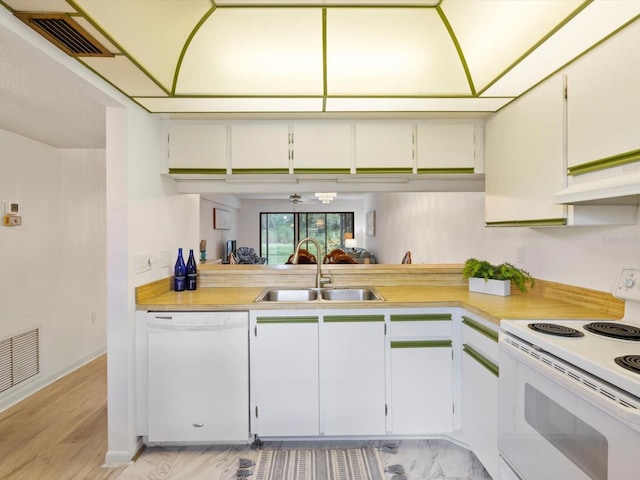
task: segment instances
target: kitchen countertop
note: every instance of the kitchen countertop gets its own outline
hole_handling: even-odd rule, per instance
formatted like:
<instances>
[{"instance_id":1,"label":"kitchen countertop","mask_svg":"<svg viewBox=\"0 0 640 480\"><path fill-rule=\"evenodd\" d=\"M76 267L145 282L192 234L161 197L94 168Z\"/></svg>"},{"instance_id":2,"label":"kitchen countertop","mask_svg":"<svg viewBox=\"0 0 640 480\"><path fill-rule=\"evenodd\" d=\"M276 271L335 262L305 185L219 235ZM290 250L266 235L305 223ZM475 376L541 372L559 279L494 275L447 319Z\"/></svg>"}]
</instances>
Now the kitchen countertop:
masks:
<instances>
[{"instance_id":1,"label":"kitchen countertop","mask_svg":"<svg viewBox=\"0 0 640 480\"><path fill-rule=\"evenodd\" d=\"M271 302L257 303L253 300L263 291L264 287L223 287L201 288L195 291L176 292L172 291L163 293L137 305L137 310L160 311L221 311L244 310L333 309L400 308L461 307L497 324L503 318L532 319L605 319L615 320L621 317L597 310L566 302L531 292L523 294L518 292L506 297L469 292L467 286L448 286L444 285L424 286L403 286L375 286L374 288L385 298L385 302L336 302L332 301L308 302Z\"/></svg>"}]
</instances>

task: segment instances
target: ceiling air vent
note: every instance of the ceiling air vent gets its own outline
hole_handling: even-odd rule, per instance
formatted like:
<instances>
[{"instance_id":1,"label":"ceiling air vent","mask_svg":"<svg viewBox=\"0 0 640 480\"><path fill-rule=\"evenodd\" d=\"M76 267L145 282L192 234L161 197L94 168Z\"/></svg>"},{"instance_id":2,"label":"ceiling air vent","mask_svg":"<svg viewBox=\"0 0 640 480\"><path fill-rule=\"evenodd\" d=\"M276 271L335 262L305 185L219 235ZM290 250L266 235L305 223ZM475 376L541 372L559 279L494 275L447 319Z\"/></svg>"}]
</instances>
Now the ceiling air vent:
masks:
<instances>
[{"instance_id":1,"label":"ceiling air vent","mask_svg":"<svg viewBox=\"0 0 640 480\"><path fill-rule=\"evenodd\" d=\"M74 57L91 56L112 56L114 55L110 52L69 16L63 13L44 13L16 12L15 15L17 17L50 41L69 55Z\"/></svg>"}]
</instances>

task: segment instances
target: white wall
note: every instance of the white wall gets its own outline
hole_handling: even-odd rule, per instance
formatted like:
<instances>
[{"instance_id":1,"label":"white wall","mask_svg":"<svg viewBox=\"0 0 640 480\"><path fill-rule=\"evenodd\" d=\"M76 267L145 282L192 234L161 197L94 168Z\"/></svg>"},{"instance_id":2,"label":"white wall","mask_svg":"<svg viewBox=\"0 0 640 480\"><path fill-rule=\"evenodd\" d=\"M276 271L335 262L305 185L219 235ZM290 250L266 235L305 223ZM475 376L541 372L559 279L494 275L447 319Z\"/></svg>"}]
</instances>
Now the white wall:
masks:
<instances>
[{"instance_id":1,"label":"white wall","mask_svg":"<svg viewBox=\"0 0 640 480\"><path fill-rule=\"evenodd\" d=\"M376 236L366 238L366 244L377 256L379 263L399 263L407 250L411 250L413 263L461 263L473 256L498 263L508 261L525 268L537 278L609 292L613 287L619 271L625 267L640 267L640 226L572 227L525 228L519 227L484 227L484 193L431 193L375 193L368 197L365 204L366 211L376 210ZM524 253L524 262L518 262L518 249Z\"/></svg>"},{"instance_id":2,"label":"white wall","mask_svg":"<svg viewBox=\"0 0 640 480\"><path fill-rule=\"evenodd\" d=\"M106 297L105 150L60 150L0 129L0 200L19 201L23 225L19 227L0 227L0 250L3 254L0 289L0 340L34 327L41 327L40 375L0 395L0 411L69 371L104 352L106 345Z\"/></svg>"},{"instance_id":3,"label":"white wall","mask_svg":"<svg viewBox=\"0 0 640 480\"><path fill-rule=\"evenodd\" d=\"M207 260L221 260L224 253L224 249L227 240L233 240L237 239L238 233L238 226L239 220L238 215L240 203L235 197L219 194L221 195L213 195L214 199L200 198L200 238L206 240L207 244ZM218 208L230 212L231 216L231 228L227 230L213 229L213 209Z\"/></svg>"}]
</instances>

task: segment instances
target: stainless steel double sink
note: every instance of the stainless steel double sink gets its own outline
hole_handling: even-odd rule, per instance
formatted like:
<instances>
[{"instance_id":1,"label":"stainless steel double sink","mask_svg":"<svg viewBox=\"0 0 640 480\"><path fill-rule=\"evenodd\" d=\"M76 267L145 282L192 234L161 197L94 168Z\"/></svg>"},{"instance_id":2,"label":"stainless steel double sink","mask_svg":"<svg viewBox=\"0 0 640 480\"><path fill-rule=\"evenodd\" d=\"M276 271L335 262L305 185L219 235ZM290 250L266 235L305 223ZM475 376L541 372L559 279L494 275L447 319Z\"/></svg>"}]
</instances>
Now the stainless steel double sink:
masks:
<instances>
[{"instance_id":1,"label":"stainless steel double sink","mask_svg":"<svg viewBox=\"0 0 640 480\"><path fill-rule=\"evenodd\" d=\"M299 289L277 288L266 288L255 300L255 302L309 302L332 301L384 301L384 298L373 288L347 288L311 288Z\"/></svg>"}]
</instances>

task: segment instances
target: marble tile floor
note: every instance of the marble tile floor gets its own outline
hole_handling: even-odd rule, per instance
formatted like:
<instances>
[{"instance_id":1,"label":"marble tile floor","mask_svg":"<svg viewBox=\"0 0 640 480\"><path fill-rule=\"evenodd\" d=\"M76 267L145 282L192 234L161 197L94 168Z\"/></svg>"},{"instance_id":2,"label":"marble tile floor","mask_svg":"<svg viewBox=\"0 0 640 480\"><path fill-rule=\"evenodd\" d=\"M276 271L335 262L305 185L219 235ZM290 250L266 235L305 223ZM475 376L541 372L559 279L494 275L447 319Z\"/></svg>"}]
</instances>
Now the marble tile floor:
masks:
<instances>
[{"instance_id":1,"label":"marble tile floor","mask_svg":"<svg viewBox=\"0 0 640 480\"><path fill-rule=\"evenodd\" d=\"M473 453L447 440L431 439L425 440L379 441L322 441L288 442L264 441L263 449L284 448L331 448L392 445L397 446L397 453L391 453L381 450L381 456L385 466L402 465L408 480L492 480ZM248 445L234 446L147 447L134 464L129 466L118 476L116 480L236 480L239 458L257 459L257 451ZM388 474L387 478L391 478L393 474ZM251 475L247 480L255 478Z\"/></svg>"}]
</instances>

